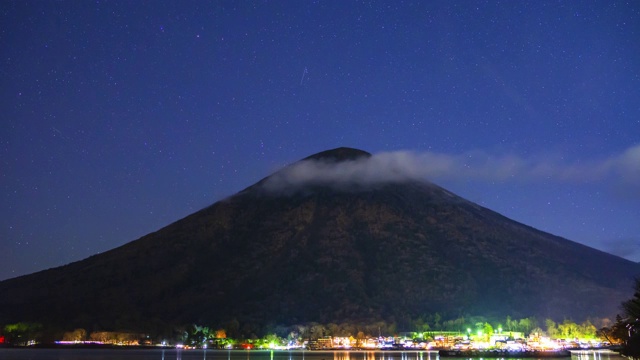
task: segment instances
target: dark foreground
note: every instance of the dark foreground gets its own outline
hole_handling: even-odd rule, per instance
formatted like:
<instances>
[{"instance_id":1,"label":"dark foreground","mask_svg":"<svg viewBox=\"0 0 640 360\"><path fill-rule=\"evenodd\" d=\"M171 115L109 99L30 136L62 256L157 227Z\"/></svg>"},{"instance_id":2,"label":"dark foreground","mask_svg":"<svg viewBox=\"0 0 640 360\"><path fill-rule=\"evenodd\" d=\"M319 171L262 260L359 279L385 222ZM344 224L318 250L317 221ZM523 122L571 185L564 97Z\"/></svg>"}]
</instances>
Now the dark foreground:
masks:
<instances>
[{"instance_id":1,"label":"dark foreground","mask_svg":"<svg viewBox=\"0 0 640 360\"><path fill-rule=\"evenodd\" d=\"M217 350L150 349L133 349L129 348L111 349L78 349L68 348L64 349L18 348L0 348L0 359L5 360L197 360L336 360L441 360L438 352L430 351L288 351L250 350L252 351L234 350L229 351ZM571 360L626 360L616 353L608 351L585 351L570 353ZM539 357L548 360L567 360L569 357ZM479 356L463 357L474 360L484 358Z\"/></svg>"}]
</instances>

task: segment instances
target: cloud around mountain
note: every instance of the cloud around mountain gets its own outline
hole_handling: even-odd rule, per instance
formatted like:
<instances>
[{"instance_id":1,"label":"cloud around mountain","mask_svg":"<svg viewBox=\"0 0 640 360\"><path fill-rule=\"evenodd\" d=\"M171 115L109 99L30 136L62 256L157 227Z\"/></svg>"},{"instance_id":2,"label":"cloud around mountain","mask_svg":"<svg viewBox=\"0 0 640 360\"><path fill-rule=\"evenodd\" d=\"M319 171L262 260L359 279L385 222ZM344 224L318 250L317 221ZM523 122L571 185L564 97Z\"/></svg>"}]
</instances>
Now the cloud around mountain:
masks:
<instances>
[{"instance_id":1,"label":"cloud around mountain","mask_svg":"<svg viewBox=\"0 0 640 360\"><path fill-rule=\"evenodd\" d=\"M640 144L621 153L605 158L569 162L560 157L545 156L526 158L515 155L505 155L497 156L481 151L473 151L456 155L430 152L419 152L403 151L378 153L368 157L362 157L354 160L336 161L321 159L311 159L298 162L281 170L272 176L263 184L266 189L275 191L309 185L333 185L340 186L354 184L363 186L410 180L427 180L431 181L454 180L471 180L491 182L534 182L541 181L567 183L588 183L606 182L616 187L623 187L634 195L640 197Z\"/></svg>"}]
</instances>

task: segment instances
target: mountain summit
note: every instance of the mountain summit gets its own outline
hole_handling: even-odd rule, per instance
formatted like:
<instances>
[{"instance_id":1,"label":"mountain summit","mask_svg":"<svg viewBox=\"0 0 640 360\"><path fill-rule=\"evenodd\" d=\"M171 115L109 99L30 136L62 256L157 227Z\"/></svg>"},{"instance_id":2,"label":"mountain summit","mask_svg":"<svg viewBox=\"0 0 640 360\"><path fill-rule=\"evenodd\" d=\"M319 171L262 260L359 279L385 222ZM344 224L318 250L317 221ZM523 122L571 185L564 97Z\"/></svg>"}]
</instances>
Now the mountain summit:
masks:
<instances>
[{"instance_id":1,"label":"mountain summit","mask_svg":"<svg viewBox=\"0 0 640 360\"><path fill-rule=\"evenodd\" d=\"M308 322L393 321L401 328L412 320L437 313L445 317L470 315L581 319L616 315L620 303L631 295L633 276L640 273L638 264L526 226L459 197L435 184L395 175L398 171L382 168L376 157L358 149L340 148L312 155L279 171L239 193L128 244L72 264L0 282L0 324L31 320L68 329L79 327L91 329L147 329L168 324L220 324L231 321L263 327L269 324L296 324ZM282 191L295 186L296 191Z\"/></svg>"},{"instance_id":2,"label":"mountain summit","mask_svg":"<svg viewBox=\"0 0 640 360\"><path fill-rule=\"evenodd\" d=\"M365 151L357 149L345 147L335 148L337 149L328 150L309 156L301 161L310 160L318 160L333 161L337 162L340 161L357 160L369 158L373 155Z\"/></svg>"}]
</instances>

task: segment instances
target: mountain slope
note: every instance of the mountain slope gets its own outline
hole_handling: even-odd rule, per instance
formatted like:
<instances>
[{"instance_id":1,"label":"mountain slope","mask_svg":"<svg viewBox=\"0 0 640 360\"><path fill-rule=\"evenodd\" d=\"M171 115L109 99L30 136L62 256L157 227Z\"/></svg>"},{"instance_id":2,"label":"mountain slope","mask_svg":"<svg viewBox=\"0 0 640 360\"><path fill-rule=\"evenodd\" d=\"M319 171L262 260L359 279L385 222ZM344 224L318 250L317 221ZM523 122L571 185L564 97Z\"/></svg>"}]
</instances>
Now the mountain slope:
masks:
<instances>
[{"instance_id":1,"label":"mountain slope","mask_svg":"<svg viewBox=\"0 0 640 360\"><path fill-rule=\"evenodd\" d=\"M459 197L431 183L409 180L340 186L314 181L274 191L267 185L280 174L273 175L231 197L121 247L66 266L0 282L0 324L21 321L38 321L66 328L78 327L115 329L132 328L154 324L221 323L233 319L262 326L269 324L387 320L402 323L424 314L506 316L529 316L582 319L588 316L613 316L621 302L630 296L633 276L640 273L639 264L528 227ZM372 155L360 150L341 148L310 156L303 161L315 161L327 166L368 160Z\"/></svg>"}]
</instances>

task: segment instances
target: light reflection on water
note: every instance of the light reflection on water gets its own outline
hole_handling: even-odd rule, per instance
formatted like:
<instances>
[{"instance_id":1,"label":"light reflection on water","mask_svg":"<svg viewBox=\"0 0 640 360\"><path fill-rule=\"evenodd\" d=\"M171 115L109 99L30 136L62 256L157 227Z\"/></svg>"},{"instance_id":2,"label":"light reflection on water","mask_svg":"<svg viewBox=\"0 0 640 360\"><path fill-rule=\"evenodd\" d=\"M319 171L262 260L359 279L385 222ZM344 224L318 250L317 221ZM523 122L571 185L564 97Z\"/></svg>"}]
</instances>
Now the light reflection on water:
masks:
<instances>
[{"instance_id":1,"label":"light reflection on water","mask_svg":"<svg viewBox=\"0 0 640 360\"><path fill-rule=\"evenodd\" d=\"M288 351L262 351L258 350L244 351L216 350L150 349L4 349L0 348L0 359L5 360L156 360L293 360L440 360L437 352L429 351ZM570 360L624 360L626 359L613 352L607 351L574 351ZM445 359L448 360L490 360L479 358ZM546 360L569 360L568 358L547 358Z\"/></svg>"},{"instance_id":2,"label":"light reflection on water","mask_svg":"<svg viewBox=\"0 0 640 360\"><path fill-rule=\"evenodd\" d=\"M334 351L332 360L432 360L432 355L434 360L438 357L437 352L421 351ZM323 358L322 360L328 360L330 359Z\"/></svg>"},{"instance_id":3,"label":"light reflection on water","mask_svg":"<svg viewBox=\"0 0 640 360\"><path fill-rule=\"evenodd\" d=\"M600 351L576 351L572 352L572 360L614 360L625 359L625 358L616 353L606 350Z\"/></svg>"}]
</instances>

